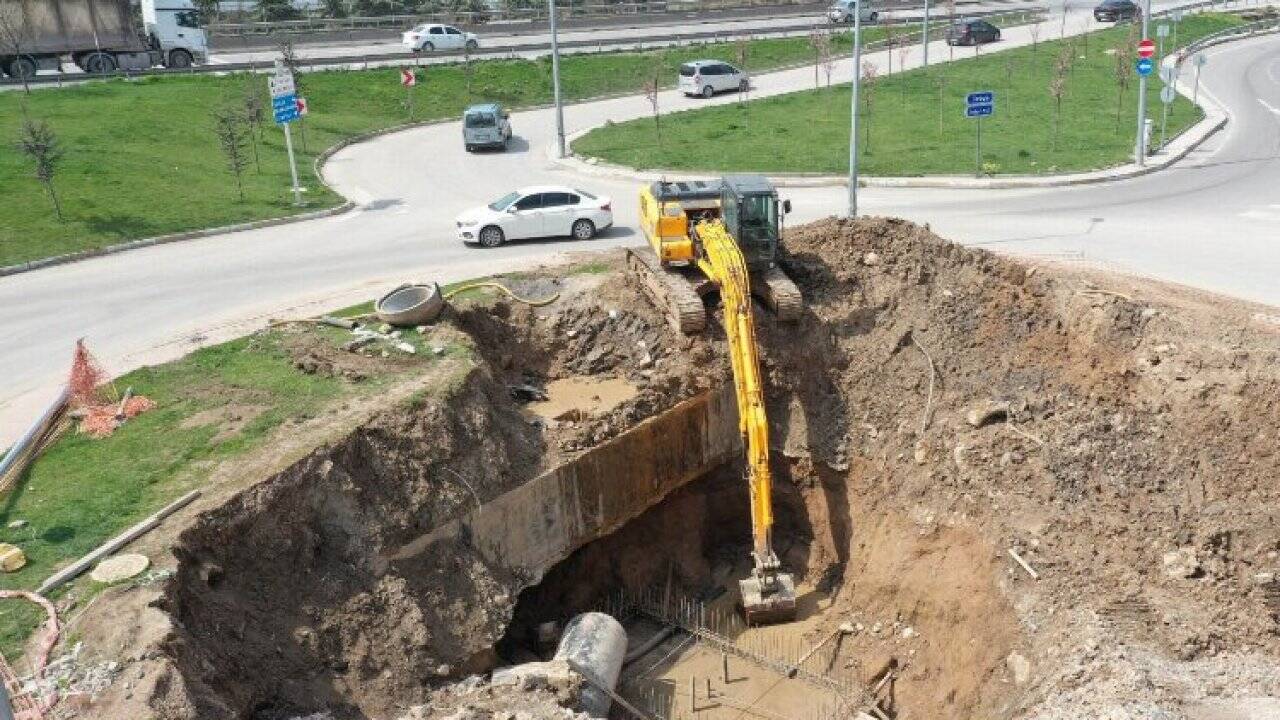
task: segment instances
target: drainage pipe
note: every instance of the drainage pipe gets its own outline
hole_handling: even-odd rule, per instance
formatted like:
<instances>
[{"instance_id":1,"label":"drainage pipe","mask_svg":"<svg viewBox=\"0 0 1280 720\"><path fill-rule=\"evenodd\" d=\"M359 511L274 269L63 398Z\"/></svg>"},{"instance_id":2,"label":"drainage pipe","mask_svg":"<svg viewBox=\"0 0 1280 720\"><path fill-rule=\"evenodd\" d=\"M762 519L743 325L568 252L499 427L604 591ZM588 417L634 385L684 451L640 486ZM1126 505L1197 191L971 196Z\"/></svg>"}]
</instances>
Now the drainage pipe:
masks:
<instances>
[{"instance_id":1,"label":"drainage pipe","mask_svg":"<svg viewBox=\"0 0 1280 720\"><path fill-rule=\"evenodd\" d=\"M34 457L40 444L65 408L69 398L69 389L64 387L57 397L53 400L41 416L13 445L0 462L0 481L11 476L14 482Z\"/></svg>"},{"instance_id":2,"label":"drainage pipe","mask_svg":"<svg viewBox=\"0 0 1280 720\"><path fill-rule=\"evenodd\" d=\"M595 718L607 718L612 701L611 693L620 674L626 652L628 639L625 630L619 622L607 614L596 612L588 612L575 617L566 625L554 659L564 661L572 667L582 668L593 679L592 686L583 690L580 700L580 709Z\"/></svg>"}]
</instances>

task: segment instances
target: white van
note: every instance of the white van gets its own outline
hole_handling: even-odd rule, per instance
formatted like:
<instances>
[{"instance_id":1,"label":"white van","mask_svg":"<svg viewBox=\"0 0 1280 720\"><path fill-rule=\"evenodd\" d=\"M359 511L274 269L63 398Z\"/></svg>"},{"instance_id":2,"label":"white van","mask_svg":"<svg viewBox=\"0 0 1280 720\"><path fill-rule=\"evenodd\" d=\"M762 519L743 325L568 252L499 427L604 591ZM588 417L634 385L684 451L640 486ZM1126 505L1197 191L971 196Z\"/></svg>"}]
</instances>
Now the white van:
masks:
<instances>
[{"instance_id":1,"label":"white van","mask_svg":"<svg viewBox=\"0 0 1280 720\"><path fill-rule=\"evenodd\" d=\"M837 0L827 11L827 19L833 23L852 23L854 19L853 12L860 4L858 0ZM876 22L878 18L878 12L874 11L869 2L861 5L861 22Z\"/></svg>"},{"instance_id":2,"label":"white van","mask_svg":"<svg viewBox=\"0 0 1280 720\"><path fill-rule=\"evenodd\" d=\"M743 91L749 88L749 80L746 74L734 66L719 60L698 60L681 64L679 68L678 88L687 96L699 95L710 99L716 92L735 91Z\"/></svg>"}]
</instances>

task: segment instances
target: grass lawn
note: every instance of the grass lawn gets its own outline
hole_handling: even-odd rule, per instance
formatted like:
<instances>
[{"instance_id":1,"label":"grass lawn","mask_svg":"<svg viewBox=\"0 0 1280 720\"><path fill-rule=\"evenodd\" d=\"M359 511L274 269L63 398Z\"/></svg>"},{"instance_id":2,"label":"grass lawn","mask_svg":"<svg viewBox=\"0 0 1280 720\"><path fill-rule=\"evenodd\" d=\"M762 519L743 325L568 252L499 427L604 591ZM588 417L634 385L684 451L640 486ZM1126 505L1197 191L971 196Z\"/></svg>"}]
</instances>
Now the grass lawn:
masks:
<instances>
[{"instance_id":1,"label":"grass lawn","mask_svg":"<svg viewBox=\"0 0 1280 720\"><path fill-rule=\"evenodd\" d=\"M257 159L244 175L245 199L241 202L212 129L212 111L225 105L243 107L246 94L256 94L270 111L264 76L244 74L238 76L154 77L89 83L62 88L43 87L26 96L16 91L0 93L0 144L10 149L17 138L23 112L48 123L60 137L66 155L53 182L67 217L59 223L43 187L34 180L29 162L15 151L0 152L0 266L118 243L127 240L294 213L282 132L268 121L256 146ZM310 209L335 205L341 200L319 183L310 170L314 155L345 137L407 122L406 96L396 68L306 73L298 81L311 113L293 134ZM470 81L463 65L432 66L421 73L413 102L417 120L456 117L471 102L498 101L514 108L551 102L550 59L477 61L471 64ZM648 52L571 55L562 58L562 86L565 97L575 99L616 92L637 92L656 73L664 85L674 85L678 63L705 57L733 60L739 48L730 42ZM754 72L810 61L815 53L805 37L747 42L748 68ZM848 33L836 36L834 50L849 50ZM869 39L882 37L884 28L871 28Z\"/></svg>"},{"instance_id":2,"label":"grass lawn","mask_svg":"<svg viewBox=\"0 0 1280 720\"><path fill-rule=\"evenodd\" d=\"M359 397L372 397L387 390L396 380L439 369L445 379L469 366L469 349L454 341L439 342L448 350L439 357L426 350L438 340L427 341L410 329L401 338L421 349L415 356L396 354L389 361L368 360L378 368L359 383L321 372L307 373L295 366L290 344L303 337L336 347L351 337L345 330L306 324L301 332L273 330L199 350L174 362L137 370L114 381L119 392L128 386L155 401L158 407L133 419L108 438L97 440L70 430L37 460L12 494L0 500L0 540L18 545L28 556L28 564L16 573L0 575L0 588L34 589L57 568L83 555L192 488L204 485L218 464L264 448L284 431ZM13 659L20 655L23 641L44 616L31 604L9 601L0 604L0 652ZM101 587L84 576L76 584L80 604ZM23 528L8 527L15 520L27 521Z\"/></svg>"},{"instance_id":3,"label":"grass lawn","mask_svg":"<svg viewBox=\"0 0 1280 720\"><path fill-rule=\"evenodd\" d=\"M1132 81L1122 94L1117 83L1115 47L1136 44L1127 26L1091 33L1087 38L1074 38L973 57L974 49L955 49L969 59L882 77L863 90L861 171L873 175L897 176L975 173L975 121L964 117L965 94L989 89L996 93L996 115L981 122L984 173L1045 173L1094 169L1122 163L1132 155L1138 81L1130 59L1123 67ZM675 113L664 119L660 144L650 118L601 127L573 143L575 153L633 167L717 171L847 173L850 123L850 88L847 84L749 102ZM1235 15L1208 14L1188 16L1180 25L1180 44L1241 22ZM1169 109L1168 132L1170 136L1199 120L1201 111L1180 95ZM1072 60L1063 82L1060 129L1055 140L1055 110L1050 88L1059 56ZM1156 120L1153 142L1159 142L1161 83L1153 76L1148 85L1148 116Z\"/></svg>"}]
</instances>

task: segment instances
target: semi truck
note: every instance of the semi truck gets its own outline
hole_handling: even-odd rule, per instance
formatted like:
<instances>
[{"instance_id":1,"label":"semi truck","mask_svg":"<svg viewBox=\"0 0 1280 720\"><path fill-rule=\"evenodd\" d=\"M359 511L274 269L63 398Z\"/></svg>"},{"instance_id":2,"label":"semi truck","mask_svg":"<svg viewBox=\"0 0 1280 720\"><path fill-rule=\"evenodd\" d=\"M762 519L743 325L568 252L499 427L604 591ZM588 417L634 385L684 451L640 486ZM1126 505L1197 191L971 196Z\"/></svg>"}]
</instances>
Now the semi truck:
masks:
<instances>
[{"instance_id":1,"label":"semi truck","mask_svg":"<svg viewBox=\"0 0 1280 720\"><path fill-rule=\"evenodd\" d=\"M106 74L121 70L138 70L158 66L185 68L207 60L207 36L202 26L200 14L191 0L140 0L140 26L129 0L0 0L0 71L13 78L31 77L41 70L62 70L66 61L91 74Z\"/></svg>"}]
</instances>

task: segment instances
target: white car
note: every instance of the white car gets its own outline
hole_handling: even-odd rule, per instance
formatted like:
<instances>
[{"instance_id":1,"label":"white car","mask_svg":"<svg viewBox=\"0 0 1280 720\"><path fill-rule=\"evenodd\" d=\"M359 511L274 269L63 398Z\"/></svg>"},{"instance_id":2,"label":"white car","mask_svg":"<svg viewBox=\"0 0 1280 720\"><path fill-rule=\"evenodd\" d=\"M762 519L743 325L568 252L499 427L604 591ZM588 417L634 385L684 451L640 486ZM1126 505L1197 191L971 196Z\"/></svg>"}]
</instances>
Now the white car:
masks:
<instances>
[{"instance_id":1,"label":"white car","mask_svg":"<svg viewBox=\"0 0 1280 720\"><path fill-rule=\"evenodd\" d=\"M566 236L579 240L588 240L613 224L610 198L597 196L584 191L561 186L535 186L521 189L506 195L490 204L466 211L456 218L458 237L465 243L478 243L484 247L495 248L510 240Z\"/></svg>"},{"instance_id":2,"label":"white car","mask_svg":"<svg viewBox=\"0 0 1280 720\"><path fill-rule=\"evenodd\" d=\"M461 50L465 49L475 51L479 46L478 38L474 33L464 32L452 26L437 24L423 24L403 33L402 38L402 45L411 52L430 52L438 50L448 51Z\"/></svg>"},{"instance_id":3,"label":"white car","mask_svg":"<svg viewBox=\"0 0 1280 720\"><path fill-rule=\"evenodd\" d=\"M864 4L858 0L837 0L827 11L827 19L833 23L854 23L854 10L860 9L861 21L874 23L878 21L878 13L872 9L869 2Z\"/></svg>"},{"instance_id":4,"label":"white car","mask_svg":"<svg viewBox=\"0 0 1280 720\"><path fill-rule=\"evenodd\" d=\"M717 60L699 60L682 64L679 68L678 88L687 96L699 95L710 99L716 92L731 91L745 91L749 86L749 80L746 74L730 64Z\"/></svg>"}]
</instances>

